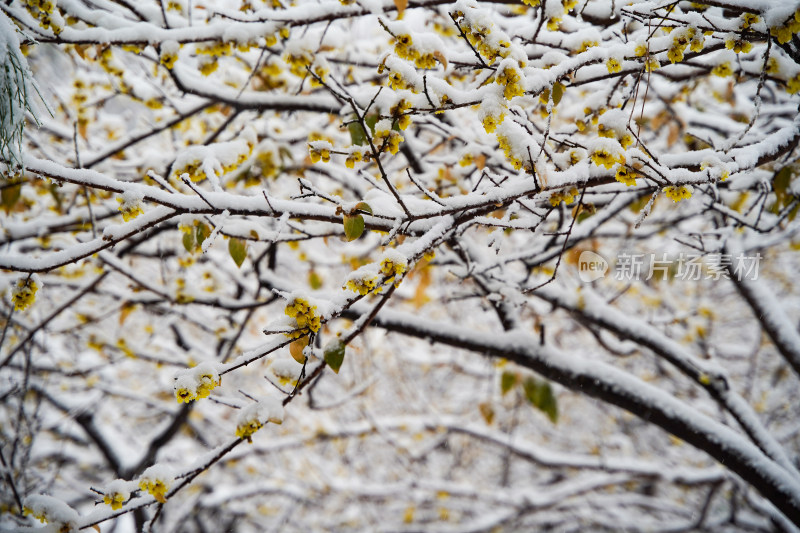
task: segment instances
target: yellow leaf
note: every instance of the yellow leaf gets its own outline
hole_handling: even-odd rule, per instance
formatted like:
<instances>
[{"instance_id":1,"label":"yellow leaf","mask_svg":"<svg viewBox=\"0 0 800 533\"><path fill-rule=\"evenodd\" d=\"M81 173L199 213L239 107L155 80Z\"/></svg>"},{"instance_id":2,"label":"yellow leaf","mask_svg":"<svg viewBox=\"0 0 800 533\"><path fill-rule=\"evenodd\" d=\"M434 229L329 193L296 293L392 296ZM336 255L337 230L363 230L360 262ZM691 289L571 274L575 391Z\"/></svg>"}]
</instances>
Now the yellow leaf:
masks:
<instances>
[{"instance_id":1,"label":"yellow leaf","mask_svg":"<svg viewBox=\"0 0 800 533\"><path fill-rule=\"evenodd\" d=\"M426 266L416 271L419 273L419 281L416 287L414 296L412 301L416 308L419 309L425 304L430 301L430 297L427 296L426 291L431 282L430 268L426 264Z\"/></svg>"},{"instance_id":2,"label":"yellow leaf","mask_svg":"<svg viewBox=\"0 0 800 533\"><path fill-rule=\"evenodd\" d=\"M434 58L440 62L443 66L446 69L448 65L447 61L445 57L439 50L433 52L433 54Z\"/></svg>"},{"instance_id":3,"label":"yellow leaf","mask_svg":"<svg viewBox=\"0 0 800 533\"><path fill-rule=\"evenodd\" d=\"M305 359L305 356L303 352L305 347L309 345L309 339L307 336L298 339L291 343L289 347L291 356L300 364L304 363Z\"/></svg>"},{"instance_id":4,"label":"yellow leaf","mask_svg":"<svg viewBox=\"0 0 800 533\"><path fill-rule=\"evenodd\" d=\"M394 0L394 3L397 9L398 13L398 18L402 18L404 10L407 8L408 4L408 0Z\"/></svg>"},{"instance_id":5,"label":"yellow leaf","mask_svg":"<svg viewBox=\"0 0 800 533\"><path fill-rule=\"evenodd\" d=\"M129 302L124 302L120 308L119 325L123 325L125 321L130 314L136 306L136 304Z\"/></svg>"},{"instance_id":6,"label":"yellow leaf","mask_svg":"<svg viewBox=\"0 0 800 533\"><path fill-rule=\"evenodd\" d=\"M488 425L491 425L495 415L494 410L492 406L489 402L483 402L479 404L479 410L482 416Z\"/></svg>"}]
</instances>

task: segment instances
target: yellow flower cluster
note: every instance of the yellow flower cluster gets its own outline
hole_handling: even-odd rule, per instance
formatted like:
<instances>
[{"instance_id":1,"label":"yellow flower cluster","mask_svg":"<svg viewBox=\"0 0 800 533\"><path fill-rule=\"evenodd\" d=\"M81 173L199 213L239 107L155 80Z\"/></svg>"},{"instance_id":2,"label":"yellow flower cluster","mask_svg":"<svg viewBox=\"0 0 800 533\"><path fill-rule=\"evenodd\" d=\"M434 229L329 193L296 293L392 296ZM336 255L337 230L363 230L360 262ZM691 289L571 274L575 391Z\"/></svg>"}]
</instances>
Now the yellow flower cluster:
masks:
<instances>
[{"instance_id":1,"label":"yellow flower cluster","mask_svg":"<svg viewBox=\"0 0 800 533\"><path fill-rule=\"evenodd\" d=\"M355 163L359 162L365 159L365 154L359 149L351 149L350 153L347 156L345 162L346 167L352 169L355 167Z\"/></svg>"},{"instance_id":2,"label":"yellow flower cluster","mask_svg":"<svg viewBox=\"0 0 800 533\"><path fill-rule=\"evenodd\" d=\"M51 29L55 35L59 35L63 29L64 20L56 9L56 2L53 0L24 0L24 4L31 16L38 20L40 27L47 29Z\"/></svg>"},{"instance_id":3,"label":"yellow flower cluster","mask_svg":"<svg viewBox=\"0 0 800 533\"><path fill-rule=\"evenodd\" d=\"M145 476L145 473L141 479L140 477L139 486L140 489L147 492L152 495L155 499L161 503L166 503L166 494L169 489L169 482L157 476Z\"/></svg>"},{"instance_id":4,"label":"yellow flower cluster","mask_svg":"<svg viewBox=\"0 0 800 533\"><path fill-rule=\"evenodd\" d=\"M798 9L788 20L781 25L770 28L770 35L776 38L779 44L785 44L792 40L793 33L794 34L800 33L800 9Z\"/></svg>"},{"instance_id":5,"label":"yellow flower cluster","mask_svg":"<svg viewBox=\"0 0 800 533\"><path fill-rule=\"evenodd\" d=\"M394 52L401 58L409 61L413 61L416 67L420 69L430 69L435 68L436 64L435 56L430 52L422 52L413 45L412 37L408 34L400 34L395 36L395 45Z\"/></svg>"},{"instance_id":6,"label":"yellow flower cluster","mask_svg":"<svg viewBox=\"0 0 800 533\"><path fill-rule=\"evenodd\" d=\"M411 123L411 117L407 113L412 107L412 103L404 99L402 99L390 108L390 112L397 125L400 130L405 130Z\"/></svg>"},{"instance_id":7,"label":"yellow flower cluster","mask_svg":"<svg viewBox=\"0 0 800 533\"><path fill-rule=\"evenodd\" d=\"M523 168L523 162L515 153L508 137L503 135L498 134L497 139L500 147L503 151L506 158L515 170L519 170Z\"/></svg>"},{"instance_id":8,"label":"yellow flower cluster","mask_svg":"<svg viewBox=\"0 0 800 533\"><path fill-rule=\"evenodd\" d=\"M132 495L126 486L128 482L118 479L108 484L103 495L103 503L110 506L113 511L119 510Z\"/></svg>"},{"instance_id":9,"label":"yellow flower cluster","mask_svg":"<svg viewBox=\"0 0 800 533\"><path fill-rule=\"evenodd\" d=\"M110 46L103 49L98 56L98 62L105 71L111 75L120 78L123 74L123 70L118 62L113 61L113 54L112 49Z\"/></svg>"},{"instance_id":10,"label":"yellow flower cluster","mask_svg":"<svg viewBox=\"0 0 800 533\"><path fill-rule=\"evenodd\" d=\"M726 40L725 43L726 48L732 50L737 54L742 53L747 53L751 51L752 47L752 43L743 39L735 39L731 38Z\"/></svg>"},{"instance_id":11,"label":"yellow flower cluster","mask_svg":"<svg viewBox=\"0 0 800 533\"><path fill-rule=\"evenodd\" d=\"M24 278L20 278L16 283L12 290L11 298L14 305L14 311L23 311L35 302L35 295L39 288L37 281L33 276Z\"/></svg>"},{"instance_id":12,"label":"yellow flower cluster","mask_svg":"<svg viewBox=\"0 0 800 533\"><path fill-rule=\"evenodd\" d=\"M570 188L572 189L552 193L549 199L550 204L555 207L559 205L563 201L567 205L572 204L575 200L575 196L577 196L579 192L576 188Z\"/></svg>"},{"instance_id":13,"label":"yellow flower cluster","mask_svg":"<svg viewBox=\"0 0 800 533\"><path fill-rule=\"evenodd\" d=\"M616 58L612 57L606 61L606 66L609 73L617 73L622 71L622 65L620 60Z\"/></svg>"},{"instance_id":14,"label":"yellow flower cluster","mask_svg":"<svg viewBox=\"0 0 800 533\"><path fill-rule=\"evenodd\" d=\"M231 55L233 47L231 42L216 41L211 43L197 46L196 49L196 53L202 55L207 55L217 57Z\"/></svg>"},{"instance_id":15,"label":"yellow flower cluster","mask_svg":"<svg viewBox=\"0 0 800 533\"><path fill-rule=\"evenodd\" d=\"M276 398L265 398L257 403L249 405L242 410L237 420L236 436L249 442L252 442L251 436L268 422L276 424L282 424L284 415L282 402Z\"/></svg>"},{"instance_id":16,"label":"yellow flower cluster","mask_svg":"<svg viewBox=\"0 0 800 533\"><path fill-rule=\"evenodd\" d=\"M598 125L598 134L600 137L611 138L617 139L620 143L622 147L626 149L633 144L633 138L631 134L625 133L621 135L616 130L612 128L608 128L602 123Z\"/></svg>"},{"instance_id":17,"label":"yellow flower cluster","mask_svg":"<svg viewBox=\"0 0 800 533\"><path fill-rule=\"evenodd\" d=\"M559 28L562 21L561 17L552 17L547 20L547 22L546 26L549 31L557 31Z\"/></svg>"},{"instance_id":18,"label":"yellow flower cluster","mask_svg":"<svg viewBox=\"0 0 800 533\"><path fill-rule=\"evenodd\" d=\"M320 161L320 160L325 163L329 162L331 157L330 149L326 148L318 148L313 146L309 143L309 155L312 163L316 163Z\"/></svg>"},{"instance_id":19,"label":"yellow flower cluster","mask_svg":"<svg viewBox=\"0 0 800 533\"><path fill-rule=\"evenodd\" d=\"M714 67L711 72L715 75L720 77L724 77L731 76L733 72L732 68L729 62L724 62Z\"/></svg>"},{"instance_id":20,"label":"yellow flower cluster","mask_svg":"<svg viewBox=\"0 0 800 533\"><path fill-rule=\"evenodd\" d=\"M208 397L212 391L221 384L221 378L215 369L208 364L204 363L190 370L182 375L176 380L175 387L175 393L178 403L189 403L196 399L202 399Z\"/></svg>"},{"instance_id":21,"label":"yellow flower cluster","mask_svg":"<svg viewBox=\"0 0 800 533\"><path fill-rule=\"evenodd\" d=\"M286 335L292 337L298 337L305 333L309 330L316 333L321 328L321 317L315 312L317 307L311 305L307 299L301 297L297 297L285 307L285 314L290 317L295 318L297 324L298 330Z\"/></svg>"},{"instance_id":22,"label":"yellow flower cluster","mask_svg":"<svg viewBox=\"0 0 800 533\"><path fill-rule=\"evenodd\" d=\"M663 189L666 196L675 202L690 198L692 195L692 191L688 187L683 185L679 186L670 185Z\"/></svg>"},{"instance_id":23,"label":"yellow flower cluster","mask_svg":"<svg viewBox=\"0 0 800 533\"><path fill-rule=\"evenodd\" d=\"M747 29L760 21L760 17L753 13L744 12L741 17L742 19L742 29Z\"/></svg>"},{"instance_id":24,"label":"yellow flower cluster","mask_svg":"<svg viewBox=\"0 0 800 533\"><path fill-rule=\"evenodd\" d=\"M323 65L315 65L312 69L313 73L317 76L311 76L310 83L312 87L322 87L324 82L326 82L329 73L329 69Z\"/></svg>"},{"instance_id":25,"label":"yellow flower cluster","mask_svg":"<svg viewBox=\"0 0 800 533\"><path fill-rule=\"evenodd\" d=\"M482 120L483 127L487 133L491 133L495 131L498 125L504 121L505 115L504 113L500 113L496 115L491 115L487 114Z\"/></svg>"},{"instance_id":26,"label":"yellow flower cluster","mask_svg":"<svg viewBox=\"0 0 800 533\"><path fill-rule=\"evenodd\" d=\"M659 60L654 56L649 56L645 62L645 72L651 72L661 67Z\"/></svg>"},{"instance_id":27,"label":"yellow flower cluster","mask_svg":"<svg viewBox=\"0 0 800 533\"><path fill-rule=\"evenodd\" d=\"M787 81L787 91L791 94L795 94L800 92L800 72L798 74L791 78Z\"/></svg>"},{"instance_id":28,"label":"yellow flower cluster","mask_svg":"<svg viewBox=\"0 0 800 533\"><path fill-rule=\"evenodd\" d=\"M412 91L416 93L417 92L413 84L408 81L403 77L402 73L392 70L388 77L390 87L394 90L400 90L407 89Z\"/></svg>"},{"instance_id":29,"label":"yellow flower cluster","mask_svg":"<svg viewBox=\"0 0 800 533\"><path fill-rule=\"evenodd\" d=\"M200 73L204 76L208 76L217 70L219 65L217 58L212 56L208 58L204 58L199 61L199 69Z\"/></svg>"},{"instance_id":30,"label":"yellow flower cluster","mask_svg":"<svg viewBox=\"0 0 800 533\"><path fill-rule=\"evenodd\" d=\"M637 173L624 165L620 165L615 175L615 179L620 182L625 184L627 186L636 186L636 181Z\"/></svg>"},{"instance_id":31,"label":"yellow flower cluster","mask_svg":"<svg viewBox=\"0 0 800 533\"><path fill-rule=\"evenodd\" d=\"M254 418L244 421L238 424L236 431L236 436L249 442L252 442L252 435L265 425L258 420Z\"/></svg>"},{"instance_id":32,"label":"yellow flower cluster","mask_svg":"<svg viewBox=\"0 0 800 533\"><path fill-rule=\"evenodd\" d=\"M689 44L689 47L692 52L698 53L703 50L705 38L705 34L701 32L695 32L694 36ZM713 32L705 32L709 34L713 34Z\"/></svg>"},{"instance_id":33,"label":"yellow flower cluster","mask_svg":"<svg viewBox=\"0 0 800 533\"><path fill-rule=\"evenodd\" d=\"M124 221L126 222L131 220L144 213L143 210L138 200L139 199L127 200L123 198L116 198L120 205L118 208L122 215Z\"/></svg>"},{"instance_id":34,"label":"yellow flower cluster","mask_svg":"<svg viewBox=\"0 0 800 533\"><path fill-rule=\"evenodd\" d=\"M374 143L380 148L386 148L392 155L396 154L399 150L400 143L404 142L404 137L398 132L391 129L391 122L388 120L382 120L376 124L375 128Z\"/></svg>"},{"instance_id":35,"label":"yellow flower cluster","mask_svg":"<svg viewBox=\"0 0 800 533\"><path fill-rule=\"evenodd\" d=\"M380 264L380 271L387 279L387 281L394 281L395 285L398 285L400 281L400 276L407 271L408 266L407 262L399 257L390 256L383 258Z\"/></svg>"},{"instance_id":36,"label":"yellow flower cluster","mask_svg":"<svg viewBox=\"0 0 800 533\"><path fill-rule=\"evenodd\" d=\"M682 61L684 57L684 52L686 48L693 39L696 31L694 28L687 28L677 32L673 38L673 42L667 54L672 63L676 63Z\"/></svg>"},{"instance_id":37,"label":"yellow flower cluster","mask_svg":"<svg viewBox=\"0 0 800 533\"><path fill-rule=\"evenodd\" d=\"M348 280L343 288L348 289L363 296L374 290L377 286L377 278L374 276L366 276L356 277Z\"/></svg>"},{"instance_id":38,"label":"yellow flower cluster","mask_svg":"<svg viewBox=\"0 0 800 533\"><path fill-rule=\"evenodd\" d=\"M591 153L590 157L594 164L598 166L603 166L608 169L611 169L616 163L623 164L625 163L625 155L621 152L615 152L606 147L599 147Z\"/></svg>"},{"instance_id":39,"label":"yellow flower cluster","mask_svg":"<svg viewBox=\"0 0 800 533\"><path fill-rule=\"evenodd\" d=\"M503 94L506 99L510 100L516 96L520 96L524 94L524 90L522 86L520 72L515 68L507 64L497 75L496 80L497 84L504 86L504 90Z\"/></svg>"},{"instance_id":40,"label":"yellow flower cluster","mask_svg":"<svg viewBox=\"0 0 800 533\"><path fill-rule=\"evenodd\" d=\"M103 501L106 505L110 505L113 510L117 510L121 508L125 502L129 498L129 494L126 494L122 492L118 492L106 491L103 497Z\"/></svg>"},{"instance_id":41,"label":"yellow flower cluster","mask_svg":"<svg viewBox=\"0 0 800 533\"><path fill-rule=\"evenodd\" d=\"M289 69L291 73L299 77L304 77L307 73L307 67L311 65L314 59L312 54L305 50L295 52L284 54L284 61L289 65Z\"/></svg>"},{"instance_id":42,"label":"yellow flower cluster","mask_svg":"<svg viewBox=\"0 0 800 533\"><path fill-rule=\"evenodd\" d=\"M470 21L462 11L455 14L457 20L468 41L479 54L486 59L489 64L493 63L497 57L506 58L509 54L511 45L507 38L503 37L497 38L493 38L492 33L493 28L490 26L486 26Z\"/></svg>"},{"instance_id":43,"label":"yellow flower cluster","mask_svg":"<svg viewBox=\"0 0 800 533\"><path fill-rule=\"evenodd\" d=\"M168 69L173 69L174 65L178 58L178 54L177 51L167 50L162 49L161 54L160 52L159 62Z\"/></svg>"}]
</instances>

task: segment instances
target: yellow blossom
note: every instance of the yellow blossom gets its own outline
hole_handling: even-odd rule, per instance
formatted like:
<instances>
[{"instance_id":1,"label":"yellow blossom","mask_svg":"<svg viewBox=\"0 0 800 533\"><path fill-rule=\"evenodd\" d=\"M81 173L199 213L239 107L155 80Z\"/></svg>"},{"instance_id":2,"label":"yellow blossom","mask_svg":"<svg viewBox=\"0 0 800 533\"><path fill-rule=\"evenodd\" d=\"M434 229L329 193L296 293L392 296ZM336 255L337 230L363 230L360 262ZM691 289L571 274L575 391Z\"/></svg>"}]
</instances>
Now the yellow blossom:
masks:
<instances>
[{"instance_id":1,"label":"yellow blossom","mask_svg":"<svg viewBox=\"0 0 800 533\"><path fill-rule=\"evenodd\" d=\"M362 296L367 294L376 288L377 284L377 277L362 276L349 279L346 283L344 287Z\"/></svg>"},{"instance_id":2,"label":"yellow blossom","mask_svg":"<svg viewBox=\"0 0 800 533\"><path fill-rule=\"evenodd\" d=\"M609 73L617 73L622 71L622 66L620 61L616 58L610 58L606 61L606 65Z\"/></svg>"},{"instance_id":3,"label":"yellow blossom","mask_svg":"<svg viewBox=\"0 0 800 533\"><path fill-rule=\"evenodd\" d=\"M14 305L14 311L23 311L35 302L35 295L39 288L38 277L30 276L28 277L18 279L15 285L13 286L11 298Z\"/></svg>"},{"instance_id":4,"label":"yellow blossom","mask_svg":"<svg viewBox=\"0 0 800 533\"><path fill-rule=\"evenodd\" d=\"M787 80L787 91L791 94L797 94L800 90L800 73Z\"/></svg>"},{"instance_id":5,"label":"yellow blossom","mask_svg":"<svg viewBox=\"0 0 800 533\"><path fill-rule=\"evenodd\" d=\"M501 113L495 116L491 115L487 115L482 119L482 123L484 128L487 133L491 133L495 131L498 125L504 121L505 115Z\"/></svg>"},{"instance_id":6,"label":"yellow blossom","mask_svg":"<svg viewBox=\"0 0 800 533\"><path fill-rule=\"evenodd\" d=\"M288 304L284 311L286 315L295 319L297 326L301 331L307 329L316 333L321 327L321 317L316 313L317 307L310 304L308 300L301 297L297 297Z\"/></svg>"},{"instance_id":7,"label":"yellow blossom","mask_svg":"<svg viewBox=\"0 0 800 533\"><path fill-rule=\"evenodd\" d=\"M111 506L112 510L116 510L120 509L128 498L128 496L122 493L116 492L107 492L104 494L103 501L104 503Z\"/></svg>"},{"instance_id":8,"label":"yellow blossom","mask_svg":"<svg viewBox=\"0 0 800 533\"><path fill-rule=\"evenodd\" d=\"M715 75L721 77L726 77L732 75L733 71L729 62L724 62L714 67L711 72Z\"/></svg>"},{"instance_id":9,"label":"yellow blossom","mask_svg":"<svg viewBox=\"0 0 800 533\"><path fill-rule=\"evenodd\" d=\"M603 166L610 170L616 163L624 164L625 160L624 154L620 152L614 153L606 147L601 147L594 150L591 154L591 159L596 166Z\"/></svg>"},{"instance_id":10,"label":"yellow blossom","mask_svg":"<svg viewBox=\"0 0 800 533\"><path fill-rule=\"evenodd\" d=\"M752 48L752 44L748 41L741 39L727 39L725 43L726 48L732 50L736 53L748 53Z\"/></svg>"},{"instance_id":11,"label":"yellow blossom","mask_svg":"<svg viewBox=\"0 0 800 533\"><path fill-rule=\"evenodd\" d=\"M690 198L692 196L692 192L690 188L684 185L677 186L671 185L664 188L664 192L666 196L675 202Z\"/></svg>"},{"instance_id":12,"label":"yellow blossom","mask_svg":"<svg viewBox=\"0 0 800 533\"><path fill-rule=\"evenodd\" d=\"M127 197L123 196L122 198L116 198L120 205L118 209L122 215L124 221L126 222L131 220L144 213L139 201L139 199L134 197Z\"/></svg>"},{"instance_id":13,"label":"yellow blossom","mask_svg":"<svg viewBox=\"0 0 800 533\"><path fill-rule=\"evenodd\" d=\"M395 285L399 284L400 276L408 269L407 261L398 254L390 254L381 261L380 266L380 272L390 281L394 280Z\"/></svg>"},{"instance_id":14,"label":"yellow blossom","mask_svg":"<svg viewBox=\"0 0 800 533\"><path fill-rule=\"evenodd\" d=\"M636 185L636 172L623 165L620 165L615 175L615 179L620 182L625 184L627 186L632 186Z\"/></svg>"}]
</instances>

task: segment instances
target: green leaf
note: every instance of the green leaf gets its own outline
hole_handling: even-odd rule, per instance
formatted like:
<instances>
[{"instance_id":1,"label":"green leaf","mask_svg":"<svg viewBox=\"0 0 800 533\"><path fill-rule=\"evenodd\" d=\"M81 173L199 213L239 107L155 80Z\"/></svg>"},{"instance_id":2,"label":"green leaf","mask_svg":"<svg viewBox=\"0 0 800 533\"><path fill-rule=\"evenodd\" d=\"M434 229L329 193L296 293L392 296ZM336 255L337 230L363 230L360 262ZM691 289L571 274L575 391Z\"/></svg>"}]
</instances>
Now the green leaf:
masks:
<instances>
[{"instance_id":1,"label":"green leaf","mask_svg":"<svg viewBox=\"0 0 800 533\"><path fill-rule=\"evenodd\" d=\"M786 207L792 201L792 196L789 189L794 173L793 165L787 165L775 174L773 181L773 190L776 196L776 201L770 209L770 211L776 214Z\"/></svg>"},{"instance_id":2,"label":"green leaf","mask_svg":"<svg viewBox=\"0 0 800 533\"><path fill-rule=\"evenodd\" d=\"M536 380L534 377L528 377L523 383L523 388L527 399L532 405L547 415L551 422L556 423L558 418L558 412L557 401L553 393L552 388L549 382Z\"/></svg>"},{"instance_id":3,"label":"green leaf","mask_svg":"<svg viewBox=\"0 0 800 533\"><path fill-rule=\"evenodd\" d=\"M554 105L558 105L563 95L565 89L564 85L559 82L554 84L552 92L552 98Z\"/></svg>"},{"instance_id":4,"label":"green leaf","mask_svg":"<svg viewBox=\"0 0 800 533\"><path fill-rule=\"evenodd\" d=\"M358 121L353 121L348 124L348 129L350 133L352 144L360 146L364 145L366 142L366 134L364 130Z\"/></svg>"},{"instance_id":5,"label":"green leaf","mask_svg":"<svg viewBox=\"0 0 800 533\"><path fill-rule=\"evenodd\" d=\"M246 247L246 243L242 240L234 238L231 238L228 245L229 253L232 258L239 269L247 256Z\"/></svg>"},{"instance_id":6,"label":"green leaf","mask_svg":"<svg viewBox=\"0 0 800 533\"><path fill-rule=\"evenodd\" d=\"M504 395L511 390L511 389L517 382L517 373L509 371L504 371L501 376L501 393Z\"/></svg>"},{"instance_id":7,"label":"green leaf","mask_svg":"<svg viewBox=\"0 0 800 533\"><path fill-rule=\"evenodd\" d=\"M204 223L199 223L196 227L195 235L197 246L201 246L204 241L210 234L210 230L208 226Z\"/></svg>"},{"instance_id":8,"label":"green leaf","mask_svg":"<svg viewBox=\"0 0 800 533\"><path fill-rule=\"evenodd\" d=\"M195 237L194 232L190 231L184 233L182 241L183 241L183 245L187 252L192 252L195 246Z\"/></svg>"},{"instance_id":9,"label":"green leaf","mask_svg":"<svg viewBox=\"0 0 800 533\"><path fill-rule=\"evenodd\" d=\"M2 190L0 200L1 198L2 206L8 215L13 208L21 196L21 188L22 182L10 184L4 184Z\"/></svg>"},{"instance_id":10,"label":"green leaf","mask_svg":"<svg viewBox=\"0 0 800 533\"><path fill-rule=\"evenodd\" d=\"M321 289L323 285L323 281L321 277L312 269L309 273L309 285L313 290L317 290Z\"/></svg>"},{"instance_id":11,"label":"green leaf","mask_svg":"<svg viewBox=\"0 0 800 533\"><path fill-rule=\"evenodd\" d=\"M365 226L363 217L360 215L350 216L352 215L343 215L344 231L348 241L351 241L359 238L363 234Z\"/></svg>"},{"instance_id":12,"label":"green leaf","mask_svg":"<svg viewBox=\"0 0 800 533\"><path fill-rule=\"evenodd\" d=\"M373 211L371 207L367 203L362 201L357 204L356 203L355 210L358 210L366 212L373 215Z\"/></svg>"},{"instance_id":13,"label":"green leaf","mask_svg":"<svg viewBox=\"0 0 800 533\"><path fill-rule=\"evenodd\" d=\"M376 114L372 114L364 117L364 121L369 128L372 133L374 134L374 130L375 126L379 118L379 116L376 112Z\"/></svg>"},{"instance_id":14,"label":"green leaf","mask_svg":"<svg viewBox=\"0 0 800 533\"><path fill-rule=\"evenodd\" d=\"M339 339L334 339L325 346L324 353L324 360L333 371L338 374L340 368L343 362L345 354L345 344Z\"/></svg>"}]
</instances>

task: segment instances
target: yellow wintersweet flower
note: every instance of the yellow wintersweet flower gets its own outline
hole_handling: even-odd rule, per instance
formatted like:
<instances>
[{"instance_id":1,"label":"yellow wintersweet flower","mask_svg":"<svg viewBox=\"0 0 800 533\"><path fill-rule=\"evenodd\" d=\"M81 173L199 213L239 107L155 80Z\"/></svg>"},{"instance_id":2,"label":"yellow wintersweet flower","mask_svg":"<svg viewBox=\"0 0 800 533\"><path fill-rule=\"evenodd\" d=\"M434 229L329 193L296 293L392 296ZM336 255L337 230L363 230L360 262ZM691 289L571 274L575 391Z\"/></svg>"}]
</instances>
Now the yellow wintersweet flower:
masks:
<instances>
[{"instance_id":1,"label":"yellow wintersweet flower","mask_svg":"<svg viewBox=\"0 0 800 533\"><path fill-rule=\"evenodd\" d=\"M34 303L36 293L39 289L38 276L30 276L25 278L20 278L12 289L12 293L11 297L15 311L23 311Z\"/></svg>"},{"instance_id":2,"label":"yellow wintersweet flower","mask_svg":"<svg viewBox=\"0 0 800 533\"><path fill-rule=\"evenodd\" d=\"M305 329L307 328L316 333L321 328L321 317L315 312L317 307L311 305L307 299L301 297L297 297L285 307L285 314L290 317L295 318L298 328Z\"/></svg>"},{"instance_id":3,"label":"yellow wintersweet flower","mask_svg":"<svg viewBox=\"0 0 800 533\"><path fill-rule=\"evenodd\" d=\"M139 479L139 488L149 493L160 503L166 503L166 494L170 486L167 473L158 465L153 465L143 472Z\"/></svg>"},{"instance_id":4,"label":"yellow wintersweet flower","mask_svg":"<svg viewBox=\"0 0 800 533\"><path fill-rule=\"evenodd\" d=\"M598 166L603 166L610 170L616 163L624 164L625 160L624 154L620 152L614 153L606 147L599 147L592 152L590 156L594 164Z\"/></svg>"},{"instance_id":5,"label":"yellow wintersweet flower","mask_svg":"<svg viewBox=\"0 0 800 533\"><path fill-rule=\"evenodd\" d=\"M377 284L377 278L375 277L362 276L349 279L346 283L344 287L362 296L367 294L376 288Z\"/></svg>"},{"instance_id":6,"label":"yellow wintersweet flower","mask_svg":"<svg viewBox=\"0 0 800 533\"><path fill-rule=\"evenodd\" d=\"M692 192L690 188L684 185L677 186L671 185L664 188L664 192L666 196L675 202L678 202L691 197L692 196Z\"/></svg>"},{"instance_id":7,"label":"yellow wintersweet flower","mask_svg":"<svg viewBox=\"0 0 800 533\"><path fill-rule=\"evenodd\" d=\"M407 261L404 257L397 253L390 253L381 261L379 269L381 273L386 276L388 281L394 280L395 285L398 285L400 280L400 276L407 271L408 267Z\"/></svg>"},{"instance_id":8,"label":"yellow wintersweet flower","mask_svg":"<svg viewBox=\"0 0 800 533\"><path fill-rule=\"evenodd\" d=\"M111 506L112 510L119 510L130 497L130 493L125 486L127 482L120 480L115 480L109 484L104 493L103 500L104 503Z\"/></svg>"},{"instance_id":9,"label":"yellow wintersweet flower","mask_svg":"<svg viewBox=\"0 0 800 533\"><path fill-rule=\"evenodd\" d=\"M800 74L797 74L792 78L787 81L787 91L791 94L795 94L800 92Z\"/></svg>"},{"instance_id":10,"label":"yellow wintersweet flower","mask_svg":"<svg viewBox=\"0 0 800 533\"><path fill-rule=\"evenodd\" d=\"M721 77L726 77L732 75L733 71L731 66L729 62L724 62L714 67L711 72L715 75Z\"/></svg>"},{"instance_id":11,"label":"yellow wintersweet flower","mask_svg":"<svg viewBox=\"0 0 800 533\"><path fill-rule=\"evenodd\" d=\"M748 53L752 48L752 44L748 41L741 39L732 39L732 38L725 41L726 48L732 50L736 53Z\"/></svg>"},{"instance_id":12,"label":"yellow wintersweet flower","mask_svg":"<svg viewBox=\"0 0 800 533\"><path fill-rule=\"evenodd\" d=\"M120 205L118 208L122 215L124 221L126 222L131 220L144 213L140 203L140 197L133 194L126 193L120 198L116 198Z\"/></svg>"},{"instance_id":13,"label":"yellow wintersweet flower","mask_svg":"<svg viewBox=\"0 0 800 533\"><path fill-rule=\"evenodd\" d=\"M627 167L621 164L615 175L615 179L620 182L625 184L627 186L636 186L636 177L637 175L635 171L632 171Z\"/></svg>"},{"instance_id":14,"label":"yellow wintersweet flower","mask_svg":"<svg viewBox=\"0 0 800 533\"><path fill-rule=\"evenodd\" d=\"M504 121L505 115L501 113L495 116L491 115L487 115L483 118L482 123L484 128L487 133L491 133L495 131L498 125Z\"/></svg>"},{"instance_id":15,"label":"yellow wintersweet flower","mask_svg":"<svg viewBox=\"0 0 800 533\"><path fill-rule=\"evenodd\" d=\"M758 23L760 21L760 17L755 14L746 12L742 14L741 19L742 17L742 28L747 29L754 24Z\"/></svg>"},{"instance_id":16,"label":"yellow wintersweet flower","mask_svg":"<svg viewBox=\"0 0 800 533\"><path fill-rule=\"evenodd\" d=\"M620 61L616 58L611 57L606 62L606 66L609 73L617 73L622 71L622 66Z\"/></svg>"},{"instance_id":17,"label":"yellow wintersweet flower","mask_svg":"<svg viewBox=\"0 0 800 533\"><path fill-rule=\"evenodd\" d=\"M256 419L250 419L252 420L244 421L237 425L236 436L249 442L252 442L252 435L261 428L263 427L263 424Z\"/></svg>"}]
</instances>

